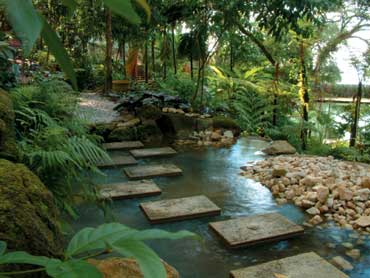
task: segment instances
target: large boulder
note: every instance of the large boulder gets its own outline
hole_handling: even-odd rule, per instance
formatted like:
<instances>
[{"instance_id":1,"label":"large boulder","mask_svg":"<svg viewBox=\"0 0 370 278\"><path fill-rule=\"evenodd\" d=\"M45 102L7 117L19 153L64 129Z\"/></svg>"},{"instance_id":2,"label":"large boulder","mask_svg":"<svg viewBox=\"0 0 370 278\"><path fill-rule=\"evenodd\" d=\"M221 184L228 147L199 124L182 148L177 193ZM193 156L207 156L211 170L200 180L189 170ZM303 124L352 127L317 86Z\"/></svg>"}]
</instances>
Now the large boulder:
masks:
<instances>
[{"instance_id":1,"label":"large boulder","mask_svg":"<svg viewBox=\"0 0 370 278\"><path fill-rule=\"evenodd\" d=\"M54 204L52 195L38 177L34 174L23 164L16 164L4 159L0 159L0 240L6 241L10 250L19 250L26 251L34 255L38 255L60 257L63 251L63 238L57 218L58 212Z\"/></svg>"},{"instance_id":2,"label":"large boulder","mask_svg":"<svg viewBox=\"0 0 370 278\"><path fill-rule=\"evenodd\" d=\"M15 117L13 108L12 103L9 97L8 93L0 88L0 158L3 158L14 161L17 160L18 153L15 140L15 136L14 121Z\"/></svg>"},{"instance_id":3,"label":"large boulder","mask_svg":"<svg viewBox=\"0 0 370 278\"><path fill-rule=\"evenodd\" d=\"M282 140L280 140L272 142L270 146L262 150L265 154L272 155L292 154L294 154L296 153L296 149L290 144L286 141Z\"/></svg>"},{"instance_id":4,"label":"large boulder","mask_svg":"<svg viewBox=\"0 0 370 278\"><path fill-rule=\"evenodd\" d=\"M130 259L118 258L108 258L110 259L100 260L90 259L88 262L96 266L103 275L104 278L142 278L143 276L138 265L135 260ZM176 269L167 264L168 263L163 262L167 273L167 278L179 278L180 276Z\"/></svg>"},{"instance_id":5,"label":"large boulder","mask_svg":"<svg viewBox=\"0 0 370 278\"><path fill-rule=\"evenodd\" d=\"M241 132L241 128L240 127L234 119L228 117L222 116L217 116L212 119L213 124L213 128L216 129L227 130L231 130L235 136L239 136Z\"/></svg>"},{"instance_id":6,"label":"large boulder","mask_svg":"<svg viewBox=\"0 0 370 278\"><path fill-rule=\"evenodd\" d=\"M159 142L163 139L163 135L161 131L158 127L155 121L147 121L146 123L138 126L130 127L117 127L108 135L107 141L111 142L118 141L128 141L137 140L151 142Z\"/></svg>"},{"instance_id":7,"label":"large boulder","mask_svg":"<svg viewBox=\"0 0 370 278\"><path fill-rule=\"evenodd\" d=\"M213 128L212 127L212 119L205 119L194 117L188 117L183 114L175 113L163 113L162 117L156 121L159 127L163 133L168 137L175 137L178 139L188 139L191 134L195 131L201 131Z\"/></svg>"}]
</instances>

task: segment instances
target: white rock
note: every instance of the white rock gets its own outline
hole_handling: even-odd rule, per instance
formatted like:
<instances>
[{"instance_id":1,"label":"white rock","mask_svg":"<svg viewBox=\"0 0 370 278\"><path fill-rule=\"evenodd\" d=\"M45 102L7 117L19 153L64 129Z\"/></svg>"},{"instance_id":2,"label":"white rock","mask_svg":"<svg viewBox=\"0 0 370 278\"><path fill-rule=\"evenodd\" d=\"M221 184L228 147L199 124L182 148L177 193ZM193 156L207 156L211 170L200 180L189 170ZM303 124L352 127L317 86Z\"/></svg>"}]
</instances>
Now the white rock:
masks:
<instances>
[{"instance_id":1,"label":"white rock","mask_svg":"<svg viewBox=\"0 0 370 278\"><path fill-rule=\"evenodd\" d=\"M328 188L323 186L319 186L317 189L317 197L318 201L319 201L324 204L327 200L329 196L329 190Z\"/></svg>"},{"instance_id":2,"label":"white rock","mask_svg":"<svg viewBox=\"0 0 370 278\"><path fill-rule=\"evenodd\" d=\"M228 130L224 132L223 135L224 137L229 138L234 138L234 135L232 131Z\"/></svg>"},{"instance_id":3,"label":"white rock","mask_svg":"<svg viewBox=\"0 0 370 278\"><path fill-rule=\"evenodd\" d=\"M311 215L318 215L320 214L320 210L315 207L312 207L308 209L307 208L306 212Z\"/></svg>"},{"instance_id":4,"label":"white rock","mask_svg":"<svg viewBox=\"0 0 370 278\"><path fill-rule=\"evenodd\" d=\"M341 269L347 271L353 270L353 266L346 260L342 257L341 256L337 256L333 258L332 258L331 262L336 266Z\"/></svg>"},{"instance_id":5,"label":"white rock","mask_svg":"<svg viewBox=\"0 0 370 278\"><path fill-rule=\"evenodd\" d=\"M323 222L323 220L320 215L318 215L314 216L313 218L311 218L309 222L314 225L317 225Z\"/></svg>"}]
</instances>

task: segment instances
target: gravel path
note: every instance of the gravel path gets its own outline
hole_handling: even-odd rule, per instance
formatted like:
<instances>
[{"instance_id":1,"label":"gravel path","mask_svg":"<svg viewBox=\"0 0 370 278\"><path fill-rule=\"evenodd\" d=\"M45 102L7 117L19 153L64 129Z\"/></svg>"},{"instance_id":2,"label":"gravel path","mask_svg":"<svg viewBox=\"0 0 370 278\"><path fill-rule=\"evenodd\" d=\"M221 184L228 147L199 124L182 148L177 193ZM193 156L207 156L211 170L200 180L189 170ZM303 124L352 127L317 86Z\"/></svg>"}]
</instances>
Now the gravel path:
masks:
<instances>
[{"instance_id":1,"label":"gravel path","mask_svg":"<svg viewBox=\"0 0 370 278\"><path fill-rule=\"evenodd\" d=\"M109 123L115 120L119 117L119 113L118 113L112 109L118 104L104 97L97 93L82 93L80 99L78 116L85 120L89 123Z\"/></svg>"}]
</instances>

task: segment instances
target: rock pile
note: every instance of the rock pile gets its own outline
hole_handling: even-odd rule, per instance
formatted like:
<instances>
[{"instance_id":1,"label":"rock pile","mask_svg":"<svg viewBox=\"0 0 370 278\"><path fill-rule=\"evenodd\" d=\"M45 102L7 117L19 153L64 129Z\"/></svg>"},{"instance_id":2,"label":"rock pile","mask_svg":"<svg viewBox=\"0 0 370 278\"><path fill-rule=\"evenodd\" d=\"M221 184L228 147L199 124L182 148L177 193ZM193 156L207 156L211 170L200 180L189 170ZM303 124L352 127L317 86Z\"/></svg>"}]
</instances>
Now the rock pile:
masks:
<instances>
[{"instance_id":1,"label":"rock pile","mask_svg":"<svg viewBox=\"0 0 370 278\"><path fill-rule=\"evenodd\" d=\"M233 132L229 130L225 130L218 129L214 130L209 130L196 132L194 131L192 135L189 138L189 140L177 140L176 143L180 145L191 144L196 144L199 146L225 147L233 145L235 143L236 139Z\"/></svg>"},{"instance_id":2,"label":"rock pile","mask_svg":"<svg viewBox=\"0 0 370 278\"><path fill-rule=\"evenodd\" d=\"M311 217L309 223L316 226L326 220L332 220L342 227L370 233L370 165L359 164L336 160L332 157L292 156L279 156L277 157L270 157L251 166L241 167L244 171L242 175L259 181L264 185L269 188L279 204L287 203L289 201L293 202L296 206L303 208Z\"/></svg>"},{"instance_id":3,"label":"rock pile","mask_svg":"<svg viewBox=\"0 0 370 278\"><path fill-rule=\"evenodd\" d=\"M187 114L183 109L168 107L166 107L162 109L163 114L164 113L169 113L182 114L186 116L186 117L195 118L199 118L204 119L213 117L209 114L205 114L193 113L188 112Z\"/></svg>"}]
</instances>

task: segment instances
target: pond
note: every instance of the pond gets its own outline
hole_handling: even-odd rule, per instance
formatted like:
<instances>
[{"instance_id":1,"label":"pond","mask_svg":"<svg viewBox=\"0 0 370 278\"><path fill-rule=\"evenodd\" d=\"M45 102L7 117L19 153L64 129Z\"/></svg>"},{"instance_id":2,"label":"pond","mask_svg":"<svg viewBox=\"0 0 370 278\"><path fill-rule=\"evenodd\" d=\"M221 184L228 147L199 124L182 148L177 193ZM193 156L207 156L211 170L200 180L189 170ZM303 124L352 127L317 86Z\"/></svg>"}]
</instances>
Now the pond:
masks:
<instances>
[{"instance_id":1,"label":"pond","mask_svg":"<svg viewBox=\"0 0 370 278\"><path fill-rule=\"evenodd\" d=\"M256 182L239 175L241 166L263 159L260 150L266 146L267 142L251 139L240 139L233 147L218 149L213 148L197 149L186 148L179 151L178 155L172 158L140 160L140 164L167 162L171 161L183 169L183 177L158 178L154 180L164 192L160 196L139 199L115 201L112 205L112 211L115 215L117 221L137 229L159 228L174 231L186 229L200 235L203 240L199 241L188 239L175 241L161 240L149 242L150 246L166 261L177 269L183 278L214 278L229 277L229 271L232 270L310 251L314 251L326 259L339 255L343 256L354 265L355 269L348 274L353 278L370 278L370 243L368 238L351 231L341 230L330 224L324 227L307 229L304 235L293 239L249 247L239 250L228 250L208 227L209 222L262 213L277 211L296 223L301 224L306 220L306 215L298 208L290 204L278 206L267 188ZM222 209L221 216L203 218L165 224L150 225L139 208L140 202L197 195L202 193L208 197ZM80 229L87 226L96 226L105 222L103 215L96 207L84 205L80 209L80 218L73 228ZM105 170L106 177L97 177L97 182L102 183L120 182L126 180L121 168ZM345 242L350 242L361 251L362 256L360 261L355 261L345 255L346 249L341 245Z\"/></svg>"},{"instance_id":2,"label":"pond","mask_svg":"<svg viewBox=\"0 0 370 278\"><path fill-rule=\"evenodd\" d=\"M320 110L321 108L323 112L328 113L337 124L343 124L348 122L345 118L344 114L345 108L353 104L349 103L348 104L344 103L335 103L325 102L327 103L315 104L315 109ZM369 111L370 105L367 103L365 103L361 105L361 115L359 121L359 128L364 128L370 121L370 113L368 112L365 115L364 111L368 111ZM339 138L343 140L349 141L350 137L350 132L346 131L343 138ZM324 138L327 139L334 139L332 138Z\"/></svg>"}]
</instances>

